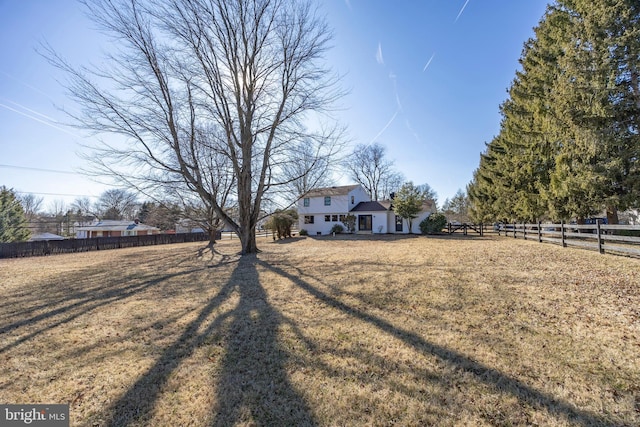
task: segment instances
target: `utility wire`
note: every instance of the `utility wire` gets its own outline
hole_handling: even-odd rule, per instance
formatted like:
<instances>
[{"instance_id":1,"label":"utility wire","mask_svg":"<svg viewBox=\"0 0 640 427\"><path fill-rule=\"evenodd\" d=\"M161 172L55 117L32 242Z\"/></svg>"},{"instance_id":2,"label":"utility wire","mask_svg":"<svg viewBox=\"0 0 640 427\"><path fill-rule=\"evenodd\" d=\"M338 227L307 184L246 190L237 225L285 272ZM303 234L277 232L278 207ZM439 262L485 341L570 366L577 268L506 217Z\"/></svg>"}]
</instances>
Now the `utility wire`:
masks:
<instances>
[{"instance_id":1,"label":"utility wire","mask_svg":"<svg viewBox=\"0 0 640 427\"><path fill-rule=\"evenodd\" d=\"M60 170L31 167L30 167L11 165L0 164L0 168L5 168L16 169L36 171L40 172L57 173L61 174L82 175L76 172Z\"/></svg>"},{"instance_id":2,"label":"utility wire","mask_svg":"<svg viewBox=\"0 0 640 427\"><path fill-rule=\"evenodd\" d=\"M74 197L82 197L97 198L100 196L88 195L74 194L56 193L34 192L24 191L20 191L14 190L15 193L24 194L40 195L53 196Z\"/></svg>"}]
</instances>

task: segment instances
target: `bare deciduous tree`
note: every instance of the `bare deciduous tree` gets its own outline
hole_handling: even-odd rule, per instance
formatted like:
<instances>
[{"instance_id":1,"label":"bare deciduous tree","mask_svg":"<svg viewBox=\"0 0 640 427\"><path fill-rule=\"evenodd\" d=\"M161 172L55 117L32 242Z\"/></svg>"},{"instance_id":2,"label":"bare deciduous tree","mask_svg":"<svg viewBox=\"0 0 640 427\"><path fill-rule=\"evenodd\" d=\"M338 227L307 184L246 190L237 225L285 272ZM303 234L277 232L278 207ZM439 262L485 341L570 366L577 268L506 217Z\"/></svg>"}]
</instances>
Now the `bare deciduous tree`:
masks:
<instances>
[{"instance_id":1,"label":"bare deciduous tree","mask_svg":"<svg viewBox=\"0 0 640 427\"><path fill-rule=\"evenodd\" d=\"M43 197L39 197L30 193L26 193L20 196L19 195L19 200L24 210L25 218L28 223L35 221L42 208L43 202Z\"/></svg>"},{"instance_id":2,"label":"bare deciduous tree","mask_svg":"<svg viewBox=\"0 0 640 427\"><path fill-rule=\"evenodd\" d=\"M363 186L374 201L388 196L390 192L394 191L400 188L404 180L403 175L393 168L393 161L389 160L385 157L386 153L385 147L378 143L374 143L369 145L361 144L357 145L350 156L345 160L344 164L350 175L350 177Z\"/></svg>"},{"instance_id":3,"label":"bare deciduous tree","mask_svg":"<svg viewBox=\"0 0 640 427\"><path fill-rule=\"evenodd\" d=\"M288 178L289 184L284 190L294 195L296 199L314 188L326 187L330 186L333 182L330 158L322 157L318 155L317 149L313 145L303 142L291 149L291 160L283 166L283 170L284 176Z\"/></svg>"},{"instance_id":4,"label":"bare deciduous tree","mask_svg":"<svg viewBox=\"0 0 640 427\"><path fill-rule=\"evenodd\" d=\"M119 49L107 59L109 66L100 68L73 67L50 50L48 54L52 62L68 72L72 82L67 88L82 108L82 113L73 116L80 127L102 134L119 134L126 138L126 144L104 143L90 158L97 174L108 174L146 194L173 189L178 192L187 190L198 197L217 219L230 225L240 237L243 254L256 252L255 227L261 215L261 204L266 196L292 181L282 171L292 160L293 148L302 142L312 145L318 158L328 158L335 152L340 136L340 127L331 125L330 108L340 94L336 87L337 79L322 63L331 33L308 0L83 0L90 15L99 26L113 37ZM230 218L226 207L237 204L237 218ZM325 123L308 129L307 123Z\"/></svg>"},{"instance_id":5,"label":"bare deciduous tree","mask_svg":"<svg viewBox=\"0 0 640 427\"><path fill-rule=\"evenodd\" d=\"M111 189L103 192L96 203L96 210L99 212L101 219L120 220L133 220L139 205L136 195L128 191L121 189Z\"/></svg>"}]
</instances>

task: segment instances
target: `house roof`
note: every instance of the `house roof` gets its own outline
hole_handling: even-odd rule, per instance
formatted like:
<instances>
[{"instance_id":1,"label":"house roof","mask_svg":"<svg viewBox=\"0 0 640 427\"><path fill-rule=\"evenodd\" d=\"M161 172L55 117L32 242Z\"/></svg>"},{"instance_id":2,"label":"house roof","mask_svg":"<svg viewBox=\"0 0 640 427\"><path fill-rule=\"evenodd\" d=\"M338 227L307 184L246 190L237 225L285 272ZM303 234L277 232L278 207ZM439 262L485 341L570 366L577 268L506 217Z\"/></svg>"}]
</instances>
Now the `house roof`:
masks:
<instances>
[{"instance_id":1,"label":"house roof","mask_svg":"<svg viewBox=\"0 0 640 427\"><path fill-rule=\"evenodd\" d=\"M30 241L34 241L53 240L64 240L64 237L62 236L51 233L45 232L47 233L36 234L32 236L29 240Z\"/></svg>"},{"instance_id":2,"label":"house roof","mask_svg":"<svg viewBox=\"0 0 640 427\"><path fill-rule=\"evenodd\" d=\"M346 195L354 189L359 187L361 185L357 184L356 185L340 186L336 186L320 188L310 190L305 194L301 197L308 197L331 196Z\"/></svg>"},{"instance_id":3,"label":"house roof","mask_svg":"<svg viewBox=\"0 0 640 427\"><path fill-rule=\"evenodd\" d=\"M81 231L107 231L144 230L159 230L158 228L133 221L102 220L96 223L86 226L81 227L77 227L76 230Z\"/></svg>"},{"instance_id":4,"label":"house roof","mask_svg":"<svg viewBox=\"0 0 640 427\"><path fill-rule=\"evenodd\" d=\"M370 201L366 202L360 202L350 211L355 212L361 212L388 211L390 207L390 204L384 202L374 201Z\"/></svg>"},{"instance_id":5,"label":"house roof","mask_svg":"<svg viewBox=\"0 0 640 427\"><path fill-rule=\"evenodd\" d=\"M392 200L384 200L380 201L361 202L350 211L357 211L361 212L366 211L372 212L383 211L388 211L393 209ZM429 211L433 209L434 205L434 200L425 200L422 204L422 211Z\"/></svg>"}]
</instances>

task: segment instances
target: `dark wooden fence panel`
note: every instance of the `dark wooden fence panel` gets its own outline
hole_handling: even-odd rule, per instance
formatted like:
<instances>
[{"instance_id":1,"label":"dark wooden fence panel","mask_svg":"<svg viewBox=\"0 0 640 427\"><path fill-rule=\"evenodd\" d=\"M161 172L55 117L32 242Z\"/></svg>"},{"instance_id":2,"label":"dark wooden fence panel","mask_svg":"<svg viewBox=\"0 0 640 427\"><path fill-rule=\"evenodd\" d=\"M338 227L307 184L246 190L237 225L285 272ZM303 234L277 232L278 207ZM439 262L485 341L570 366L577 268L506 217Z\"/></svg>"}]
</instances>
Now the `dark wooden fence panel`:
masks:
<instances>
[{"instance_id":1,"label":"dark wooden fence panel","mask_svg":"<svg viewBox=\"0 0 640 427\"><path fill-rule=\"evenodd\" d=\"M537 240L541 242L548 242L561 245L565 247L572 246L595 250L601 253L614 253L640 256L640 225L610 225L597 223L588 225L568 224L562 222L558 224L541 223L533 224L501 224L498 230L498 234L504 233L505 237L522 238L526 240Z\"/></svg>"},{"instance_id":2,"label":"dark wooden fence panel","mask_svg":"<svg viewBox=\"0 0 640 427\"><path fill-rule=\"evenodd\" d=\"M93 251L156 245L191 242L208 241L208 235L204 233L185 233L183 234L163 234L136 236L110 237L103 237L83 239L71 239L56 241L44 241L9 243L0 243L0 258L8 258L40 256L56 254ZM220 233L216 239L220 239Z\"/></svg>"}]
</instances>

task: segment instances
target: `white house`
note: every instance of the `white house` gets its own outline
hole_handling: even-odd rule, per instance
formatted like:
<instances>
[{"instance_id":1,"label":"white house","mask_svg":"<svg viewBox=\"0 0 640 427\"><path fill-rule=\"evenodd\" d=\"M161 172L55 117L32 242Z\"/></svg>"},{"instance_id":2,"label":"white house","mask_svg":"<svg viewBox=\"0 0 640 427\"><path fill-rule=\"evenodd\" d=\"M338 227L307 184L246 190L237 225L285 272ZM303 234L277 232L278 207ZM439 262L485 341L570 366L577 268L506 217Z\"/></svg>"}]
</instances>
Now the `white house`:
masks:
<instances>
[{"instance_id":1,"label":"white house","mask_svg":"<svg viewBox=\"0 0 640 427\"><path fill-rule=\"evenodd\" d=\"M362 186L358 185L321 188L310 191L298 200L299 229L307 231L309 235L317 235L330 234L332 228L336 223L344 226L343 221L346 215L350 214L356 216L356 232L384 234L389 233L409 233L407 222L393 212L392 200L378 201L372 201ZM413 220L411 232L420 234L419 224L422 220L428 217L433 210L433 203L428 201L423 204L423 208L418 217Z\"/></svg>"},{"instance_id":2,"label":"white house","mask_svg":"<svg viewBox=\"0 0 640 427\"><path fill-rule=\"evenodd\" d=\"M351 185L349 186L330 187L315 189L308 192L298 201L299 229L305 229L310 235L329 234L332 227L336 224L343 224L344 217L349 214L351 210L361 202L371 200L362 186L358 185Z\"/></svg>"}]
</instances>

